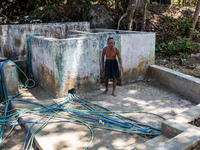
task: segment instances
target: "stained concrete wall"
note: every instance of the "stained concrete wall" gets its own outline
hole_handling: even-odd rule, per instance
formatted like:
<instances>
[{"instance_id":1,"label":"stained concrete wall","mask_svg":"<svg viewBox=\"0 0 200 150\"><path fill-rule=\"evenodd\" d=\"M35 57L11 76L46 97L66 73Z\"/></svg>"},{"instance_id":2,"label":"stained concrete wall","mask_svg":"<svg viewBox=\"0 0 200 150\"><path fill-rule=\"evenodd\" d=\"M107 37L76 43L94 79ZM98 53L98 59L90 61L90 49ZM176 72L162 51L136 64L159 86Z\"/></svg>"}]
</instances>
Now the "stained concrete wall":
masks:
<instances>
[{"instance_id":1,"label":"stained concrete wall","mask_svg":"<svg viewBox=\"0 0 200 150\"><path fill-rule=\"evenodd\" d=\"M100 62L103 48L107 45L107 41L108 37L113 37L115 42L115 48L116 46L119 50L121 54L122 61L124 69L124 71L120 73L120 78L118 82L120 85L145 79L147 76L148 69L149 65L151 65L155 63L155 33L146 32L130 31L119 30L105 29L92 29L90 33L86 32L76 32L78 31L68 32L70 33L68 37L71 38L77 37L81 37L98 36L100 45L99 47L100 57ZM103 76L103 74L100 75Z\"/></svg>"},{"instance_id":2,"label":"stained concrete wall","mask_svg":"<svg viewBox=\"0 0 200 150\"><path fill-rule=\"evenodd\" d=\"M0 35L0 57L3 57L4 56L3 51L2 39Z\"/></svg>"},{"instance_id":3,"label":"stained concrete wall","mask_svg":"<svg viewBox=\"0 0 200 150\"><path fill-rule=\"evenodd\" d=\"M151 65L149 71L149 78L152 78L166 86L174 90L182 95L183 95L187 97L191 99L190 100L196 103L200 103L200 79L172 70L168 68L162 67L155 65Z\"/></svg>"},{"instance_id":4,"label":"stained concrete wall","mask_svg":"<svg viewBox=\"0 0 200 150\"><path fill-rule=\"evenodd\" d=\"M126 34L117 34L116 37L116 46L120 49L122 61L124 69L124 70L121 74L121 84L123 84L142 80L147 77L148 70L149 66L150 65L154 64L155 60L155 33L150 33L140 32L142 33Z\"/></svg>"},{"instance_id":5,"label":"stained concrete wall","mask_svg":"<svg viewBox=\"0 0 200 150\"><path fill-rule=\"evenodd\" d=\"M113 30L109 30L106 32L101 32L95 31L94 33L94 30L91 30L91 32L87 32L73 31L69 32L68 37L69 38L85 37L98 37L99 39L99 56L100 54L99 60L101 65L101 57L103 49L103 48L107 46L107 40L109 37L113 37L115 41L116 39L116 32ZM102 72L100 72L100 76L103 80L103 76L104 76ZM106 60L106 59L107 58L103 59Z\"/></svg>"},{"instance_id":6,"label":"stained concrete wall","mask_svg":"<svg viewBox=\"0 0 200 150\"><path fill-rule=\"evenodd\" d=\"M29 34L33 33L37 33L43 36L50 37L54 37L60 39L66 38L68 31L72 30L85 31L90 31L90 26L89 22L67 22L65 23L44 23L34 24L6 25L0 25L0 36L2 36L2 44L3 48L4 56L13 60L18 59L23 59L26 55L26 39Z\"/></svg>"},{"instance_id":7,"label":"stained concrete wall","mask_svg":"<svg viewBox=\"0 0 200 150\"><path fill-rule=\"evenodd\" d=\"M15 96L19 92L18 83L19 83L18 78L17 70L15 64L11 62L6 62L5 64L3 60L1 63L0 61L0 65L2 65L2 67L0 71L1 71L3 79L4 84L6 89L8 93L6 93L7 98L11 98L11 95ZM0 57L0 60L7 59L4 57ZM0 92L2 92L1 90Z\"/></svg>"},{"instance_id":8,"label":"stained concrete wall","mask_svg":"<svg viewBox=\"0 0 200 150\"><path fill-rule=\"evenodd\" d=\"M30 50L31 52L33 75L35 80L47 90L51 93L56 97L62 97L66 95L69 89L76 88L77 93L100 89L100 72L99 65L100 67L99 58L99 41L98 37L89 37L87 38L83 37L79 38L63 39L61 40L53 38L48 38L40 36L35 36L31 38Z\"/></svg>"}]
</instances>

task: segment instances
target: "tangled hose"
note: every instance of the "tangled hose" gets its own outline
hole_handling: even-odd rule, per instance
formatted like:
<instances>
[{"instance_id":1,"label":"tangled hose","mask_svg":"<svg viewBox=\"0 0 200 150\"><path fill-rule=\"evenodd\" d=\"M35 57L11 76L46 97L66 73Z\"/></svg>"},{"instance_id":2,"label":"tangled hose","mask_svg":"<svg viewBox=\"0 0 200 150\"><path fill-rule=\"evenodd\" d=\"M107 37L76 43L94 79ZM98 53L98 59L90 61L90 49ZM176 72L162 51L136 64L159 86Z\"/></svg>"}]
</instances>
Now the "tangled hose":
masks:
<instances>
[{"instance_id":1,"label":"tangled hose","mask_svg":"<svg viewBox=\"0 0 200 150\"><path fill-rule=\"evenodd\" d=\"M31 123L32 124L28 130L24 144L23 149L29 149L32 147L34 138L36 134L40 131L47 125L51 123L58 123L67 122L80 123L86 126L90 130L92 138L88 145L85 149L87 149L91 144L94 138L94 135L91 127L95 127L112 130L129 133L132 133L146 135L159 135L161 130L159 127L154 127L140 122L131 118L126 117L120 114L125 113L146 113L150 114L155 115L164 119L162 116L155 114L147 112L133 111L112 111L98 104L93 103L86 100L78 96L74 93L68 93L67 98L61 101L48 104L43 104L35 102L28 100L20 99L16 97L10 101L20 101L25 103L24 109L29 103L38 107L34 109L19 110L14 113L8 113L11 112L7 110L9 104L9 100L5 111L8 115L3 115L0 119L0 125L2 126L9 125L13 128L19 125L27 123ZM20 117L21 118L28 116L30 117L32 115L37 115L41 117L34 121L24 121L17 123ZM30 129L36 124L42 124L31 136L30 133ZM60 121L52 119L56 117L62 118ZM61 115L60 111L61 112L65 112L70 115ZM73 106L82 106L82 108L77 109ZM40 121L44 119L46 121ZM6 139L4 138L2 142ZM30 139L27 138L30 136Z\"/></svg>"}]
</instances>

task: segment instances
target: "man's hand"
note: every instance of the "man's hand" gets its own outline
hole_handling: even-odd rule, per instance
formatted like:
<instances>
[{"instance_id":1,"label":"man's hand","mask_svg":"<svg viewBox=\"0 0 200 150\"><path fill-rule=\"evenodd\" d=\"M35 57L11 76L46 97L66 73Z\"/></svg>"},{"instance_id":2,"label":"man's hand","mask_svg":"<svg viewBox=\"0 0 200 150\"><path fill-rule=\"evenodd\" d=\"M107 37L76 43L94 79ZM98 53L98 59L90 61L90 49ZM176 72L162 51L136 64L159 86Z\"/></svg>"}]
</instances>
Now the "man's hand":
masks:
<instances>
[{"instance_id":1,"label":"man's hand","mask_svg":"<svg viewBox=\"0 0 200 150\"><path fill-rule=\"evenodd\" d=\"M104 71L104 67L101 67L101 71L103 74Z\"/></svg>"},{"instance_id":2,"label":"man's hand","mask_svg":"<svg viewBox=\"0 0 200 150\"><path fill-rule=\"evenodd\" d=\"M121 65L120 68L122 72L124 69Z\"/></svg>"}]
</instances>

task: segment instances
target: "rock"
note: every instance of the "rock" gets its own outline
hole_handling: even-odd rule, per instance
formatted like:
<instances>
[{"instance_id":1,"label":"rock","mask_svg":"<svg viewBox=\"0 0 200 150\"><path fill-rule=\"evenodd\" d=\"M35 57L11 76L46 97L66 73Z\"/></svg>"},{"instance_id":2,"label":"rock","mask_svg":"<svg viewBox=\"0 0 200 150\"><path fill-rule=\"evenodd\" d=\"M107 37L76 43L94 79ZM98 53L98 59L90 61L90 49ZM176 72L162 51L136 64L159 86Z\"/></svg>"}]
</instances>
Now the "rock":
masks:
<instances>
[{"instance_id":1,"label":"rock","mask_svg":"<svg viewBox=\"0 0 200 150\"><path fill-rule=\"evenodd\" d=\"M117 25L117 24L114 20L109 14L109 13L105 8L103 5L95 4L96 5L92 5L90 9L88 14L88 18L90 22L91 28L104 28L109 29L114 27L114 29Z\"/></svg>"},{"instance_id":2,"label":"rock","mask_svg":"<svg viewBox=\"0 0 200 150\"><path fill-rule=\"evenodd\" d=\"M55 11L52 9L51 9L47 11L46 14L46 18L47 18L49 22L55 22L56 18L57 20L57 15Z\"/></svg>"},{"instance_id":3,"label":"rock","mask_svg":"<svg viewBox=\"0 0 200 150\"><path fill-rule=\"evenodd\" d=\"M191 64L186 67L189 69L193 69L197 66L195 64Z\"/></svg>"}]
</instances>

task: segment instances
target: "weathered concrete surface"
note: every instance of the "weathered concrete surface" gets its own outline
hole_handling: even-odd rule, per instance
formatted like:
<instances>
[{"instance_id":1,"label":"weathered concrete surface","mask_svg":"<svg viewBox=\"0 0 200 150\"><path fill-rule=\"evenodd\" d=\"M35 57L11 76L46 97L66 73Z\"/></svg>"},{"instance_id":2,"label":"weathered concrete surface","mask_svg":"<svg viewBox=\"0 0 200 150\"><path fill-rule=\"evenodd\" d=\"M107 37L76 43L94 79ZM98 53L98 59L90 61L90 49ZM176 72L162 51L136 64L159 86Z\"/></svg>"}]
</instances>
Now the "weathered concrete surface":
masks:
<instances>
[{"instance_id":1,"label":"weathered concrete surface","mask_svg":"<svg viewBox=\"0 0 200 150\"><path fill-rule=\"evenodd\" d=\"M165 142L169 140L170 139L165 136L161 135L159 136L158 136L144 143L140 144L139 144L132 150L152 150L155 148L155 144L157 147L159 143L160 146L160 144L164 144Z\"/></svg>"},{"instance_id":2,"label":"weathered concrete surface","mask_svg":"<svg viewBox=\"0 0 200 150\"><path fill-rule=\"evenodd\" d=\"M192 100L197 103L200 103L200 79L198 78L193 77L176 71L166 68L155 65L151 65L149 71L149 78L153 78L172 89L179 93L188 97Z\"/></svg>"},{"instance_id":3,"label":"weathered concrete surface","mask_svg":"<svg viewBox=\"0 0 200 150\"><path fill-rule=\"evenodd\" d=\"M116 40L116 45L120 50L123 63L124 70L121 74L121 84L129 83L137 81L141 81L147 77L149 65L150 65L154 64L155 56L155 33L149 33L141 32L143 33L129 34L125 34L121 33L116 35L117 41ZM119 45L117 44L120 43Z\"/></svg>"},{"instance_id":4,"label":"weathered concrete surface","mask_svg":"<svg viewBox=\"0 0 200 150\"><path fill-rule=\"evenodd\" d=\"M99 58L99 41L98 37L81 38L77 38L65 39L60 40L53 38L47 38L40 36L36 36L31 39L30 49L32 58L31 60L34 79L48 91L57 97L62 97L66 95L69 89L76 88L77 92L83 92L96 90L100 88L100 72L99 65L100 67Z\"/></svg>"},{"instance_id":5,"label":"weathered concrete surface","mask_svg":"<svg viewBox=\"0 0 200 150\"><path fill-rule=\"evenodd\" d=\"M10 58L14 60L19 59L23 59L26 55L26 39L29 34L33 33L37 33L43 36L50 37L52 37L60 39L66 38L68 31L72 30L85 31L90 31L90 26L89 22L68 22L64 23L49 23L43 24L45 23L33 24L11 25L0 25L0 36L2 36L2 41L4 56L8 58Z\"/></svg>"},{"instance_id":6,"label":"weathered concrete surface","mask_svg":"<svg viewBox=\"0 0 200 150\"><path fill-rule=\"evenodd\" d=\"M199 117L200 115L200 105L195 106L197 107L193 107L188 110L183 112L183 113L176 115L176 116L169 119L167 121L163 122L162 126L163 130L162 129L162 134L168 137L168 138L172 138L181 133L188 130L189 128L196 127L188 123L190 122L194 120L194 119Z\"/></svg>"},{"instance_id":7,"label":"weathered concrete surface","mask_svg":"<svg viewBox=\"0 0 200 150\"><path fill-rule=\"evenodd\" d=\"M16 66L11 62L4 63L4 61L2 61L1 63L0 61L0 65L4 64L3 65L1 69L1 72L2 74L5 87L8 93L10 93L8 94L6 93L7 98L8 97L10 96L9 94L11 94L12 95L14 96L14 95L18 94L19 91L18 86L19 81L18 80L18 76L16 68ZM0 57L0 60L5 59L5 57Z\"/></svg>"},{"instance_id":8,"label":"weathered concrete surface","mask_svg":"<svg viewBox=\"0 0 200 150\"><path fill-rule=\"evenodd\" d=\"M112 84L109 83L109 90L107 95L101 94L105 89L103 85L101 89L93 92L81 94L79 96L94 103L99 104L111 110L120 111L142 111L155 113L161 115L167 119L168 119L195 105L187 99L181 96L174 93L168 89L155 82L140 82L122 86L117 86L116 91L118 95L116 98L111 95L112 91ZM49 124L37 134L36 133L35 140L38 144L38 148L46 150L65 149L75 150L76 149L84 149L91 140L91 133L85 126L78 124L65 123L61 123ZM150 139L148 137L142 136L135 134L130 134L119 132L95 128L92 128L94 132L94 140L92 144L89 148L89 150L105 149L106 150L129 150L133 148L138 144L144 143ZM29 90L21 95L21 98L35 101L47 105L53 103L38 87ZM126 116L154 126L161 126L163 119L156 116L152 116L151 114L131 113L130 114L126 113L127 114L121 114ZM15 108L24 109L28 109L39 108L36 106L22 102L11 101ZM33 116L24 116L22 120L37 120L40 116L35 115ZM40 124L35 124L31 130L31 134L42 125ZM25 124L27 131L31 124ZM59 113L63 115L68 116L64 111ZM49 121L57 120L55 116ZM62 99L53 99L57 102ZM44 121L49 117L42 119Z\"/></svg>"},{"instance_id":9,"label":"weathered concrete surface","mask_svg":"<svg viewBox=\"0 0 200 150\"><path fill-rule=\"evenodd\" d=\"M140 81L146 78L148 70L149 65L153 65L155 61L155 33L144 32L128 31L119 30L105 29L91 29L91 33L85 32L71 32L71 36L69 33L69 38L77 37L81 37L98 36L100 41L100 48L99 46L100 55L101 57L103 48L107 46L107 38L109 37L113 37L115 42L115 47L117 47L120 51L122 59L124 70L124 71L120 73L120 78L118 82L121 85L137 81ZM100 75L103 77L103 74ZM100 60L101 62L101 58L100 56Z\"/></svg>"},{"instance_id":10,"label":"weathered concrete surface","mask_svg":"<svg viewBox=\"0 0 200 150\"><path fill-rule=\"evenodd\" d=\"M0 57L4 57L3 50L2 39L0 35Z\"/></svg>"},{"instance_id":11,"label":"weathered concrete surface","mask_svg":"<svg viewBox=\"0 0 200 150\"><path fill-rule=\"evenodd\" d=\"M196 106L191 108L167 120L162 123L162 125L161 136L159 136L154 139L143 144L137 145L137 147L133 149L135 150L190 150L195 147L199 143L200 137L200 128L190 124L190 122L199 117L200 115L200 105ZM156 138L157 139L159 139L159 141L156 142ZM156 145L155 146L155 141L156 143Z\"/></svg>"},{"instance_id":12,"label":"weathered concrete surface","mask_svg":"<svg viewBox=\"0 0 200 150\"><path fill-rule=\"evenodd\" d=\"M105 46L107 46L107 41L108 37L113 37L116 43L115 45L120 51L123 63L124 70L121 74L118 84L125 84L137 81L141 81L147 76L148 66L154 64L155 50L155 35L154 33L121 31L96 29L91 32L71 31L69 33L66 40L61 39L38 37L37 41L32 41L30 45L33 53L32 56L32 67L34 71L34 76L38 82L40 84L53 94L60 97L65 95L70 88L75 88L79 91L94 90L100 86L98 82L100 77L103 77L103 75L100 71L100 66L102 51ZM77 61L79 61L79 64L88 64L84 67L77 67ZM68 71L59 67L61 66L68 66ZM83 39L89 42L81 44L79 43ZM79 59L82 53L86 54L83 59ZM83 75L82 70L84 70L84 76L79 77L79 74ZM93 41L90 39L98 39L98 41ZM95 66L95 67L87 69L89 66ZM91 62L91 57L89 56L94 56ZM63 48L66 50L57 50ZM55 61L57 62L55 64L51 63ZM69 86L62 85L64 83ZM74 70L79 70L78 73ZM73 52L79 53L78 55ZM56 68L60 68L57 71ZM39 61L36 60L39 58ZM50 84L53 83L53 86ZM74 46L76 47L74 50ZM82 82L84 79L84 83ZM44 72L46 73L39 73ZM100 74L98 75L96 73Z\"/></svg>"},{"instance_id":13,"label":"weathered concrete surface","mask_svg":"<svg viewBox=\"0 0 200 150\"><path fill-rule=\"evenodd\" d=\"M68 37L69 38L87 37L98 37L99 41L99 60L101 63L101 57L103 49L103 48L107 46L107 40L109 37L113 37L115 42L116 40L116 32L113 30L106 30L108 31L99 30L102 32L100 32L96 30L92 30L91 28L91 32L81 32L75 31L69 32ZM104 74L101 71L100 74L101 79L103 79ZM100 71L100 67L99 65L99 69ZM105 59L106 61L106 58Z\"/></svg>"}]
</instances>

